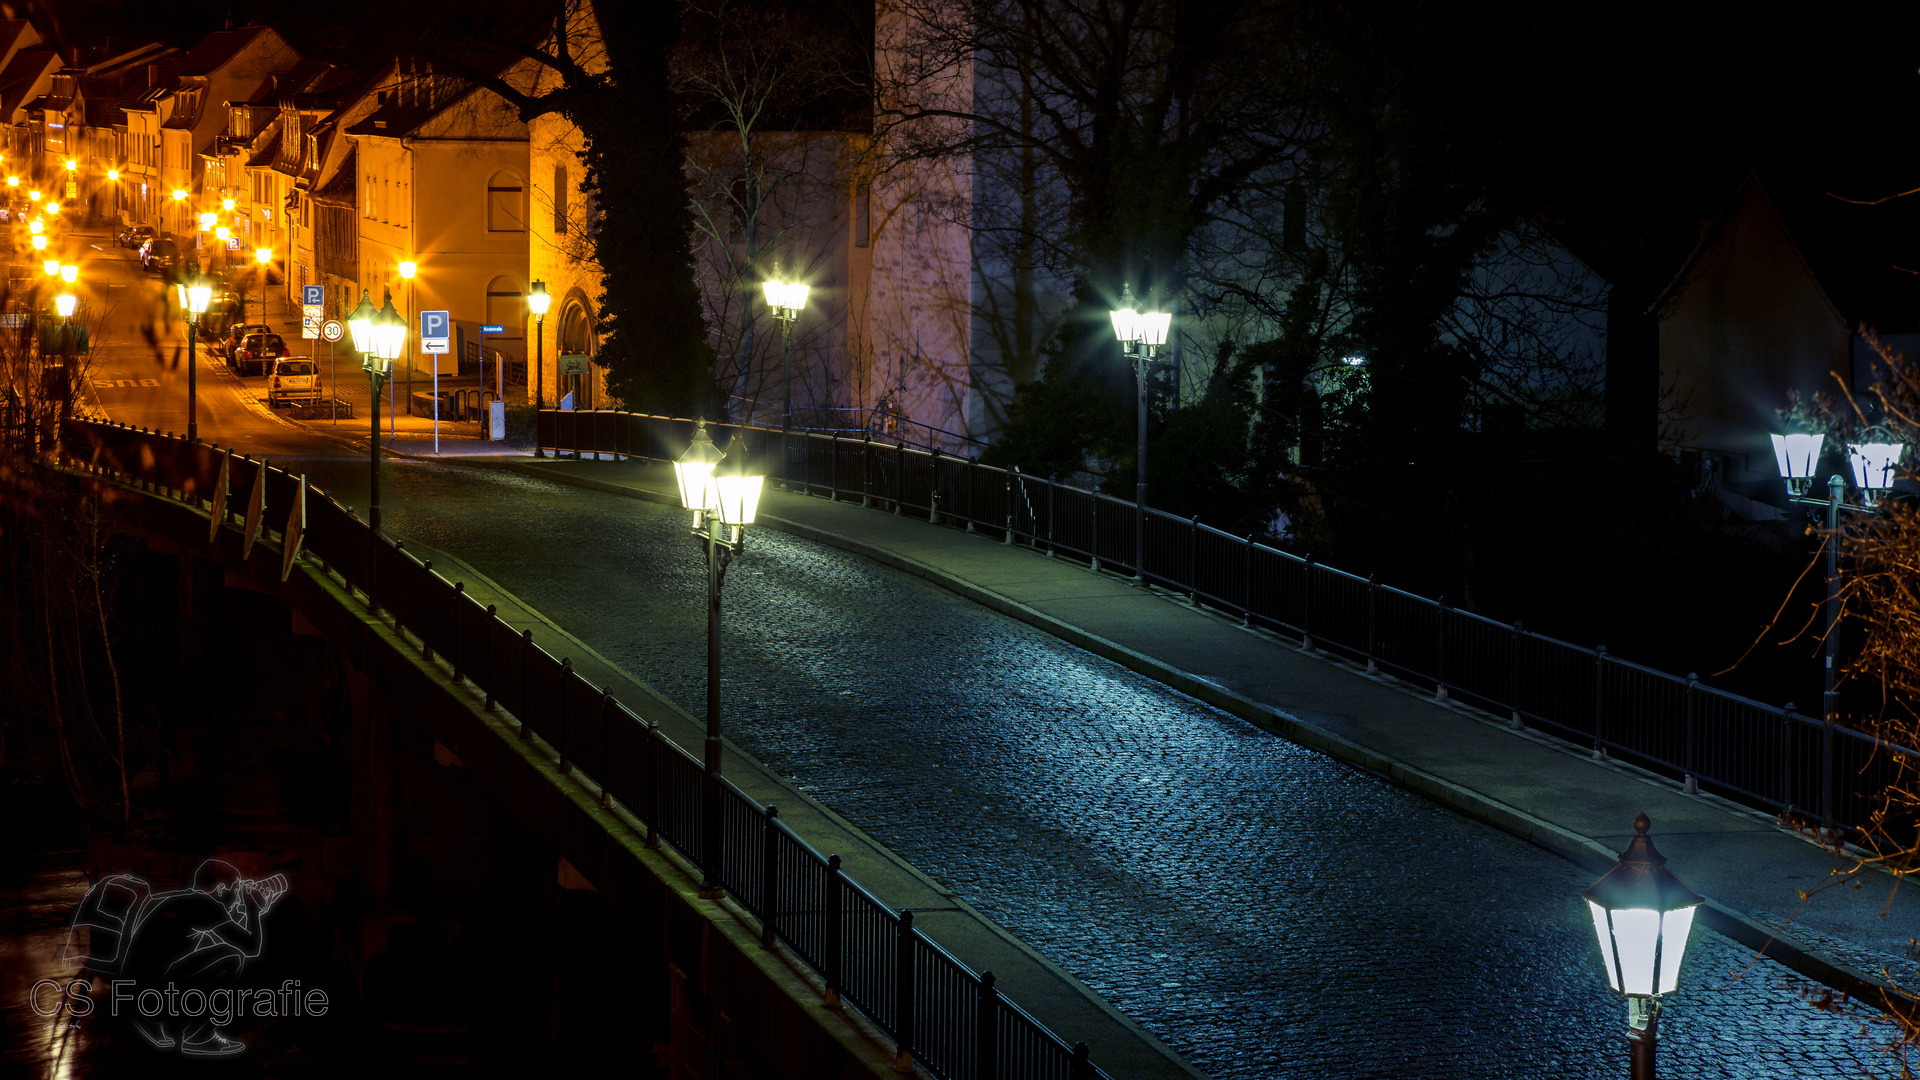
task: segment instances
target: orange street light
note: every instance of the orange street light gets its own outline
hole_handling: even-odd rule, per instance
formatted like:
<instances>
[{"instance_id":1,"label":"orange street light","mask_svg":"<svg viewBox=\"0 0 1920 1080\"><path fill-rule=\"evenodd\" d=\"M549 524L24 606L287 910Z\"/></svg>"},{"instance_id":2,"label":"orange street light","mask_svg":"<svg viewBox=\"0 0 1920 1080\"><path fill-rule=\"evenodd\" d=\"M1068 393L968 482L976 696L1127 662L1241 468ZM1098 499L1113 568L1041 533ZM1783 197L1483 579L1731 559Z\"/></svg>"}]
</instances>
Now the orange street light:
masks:
<instances>
[{"instance_id":1,"label":"orange street light","mask_svg":"<svg viewBox=\"0 0 1920 1080\"><path fill-rule=\"evenodd\" d=\"M48 245L47 236L35 234L31 240L31 246L37 251L44 251Z\"/></svg>"},{"instance_id":2,"label":"orange street light","mask_svg":"<svg viewBox=\"0 0 1920 1080\"><path fill-rule=\"evenodd\" d=\"M60 263L58 259L47 259L43 261L43 269L48 277L58 276L61 268Z\"/></svg>"},{"instance_id":3,"label":"orange street light","mask_svg":"<svg viewBox=\"0 0 1920 1080\"><path fill-rule=\"evenodd\" d=\"M222 204L224 212L232 212L235 207L235 200L230 197L223 199Z\"/></svg>"},{"instance_id":4,"label":"orange street light","mask_svg":"<svg viewBox=\"0 0 1920 1080\"><path fill-rule=\"evenodd\" d=\"M36 189L31 189L28 194L31 201L37 202L41 200L43 193Z\"/></svg>"},{"instance_id":5,"label":"orange street light","mask_svg":"<svg viewBox=\"0 0 1920 1080\"><path fill-rule=\"evenodd\" d=\"M66 171L71 172L77 170L77 161L74 159L67 159L64 163Z\"/></svg>"},{"instance_id":6,"label":"orange street light","mask_svg":"<svg viewBox=\"0 0 1920 1080\"><path fill-rule=\"evenodd\" d=\"M174 201L185 201L188 197L188 192L183 189L174 189L172 192L172 197Z\"/></svg>"},{"instance_id":7,"label":"orange street light","mask_svg":"<svg viewBox=\"0 0 1920 1080\"><path fill-rule=\"evenodd\" d=\"M66 264L59 267L59 273L62 280L69 284L76 283L79 271L77 264Z\"/></svg>"},{"instance_id":8,"label":"orange street light","mask_svg":"<svg viewBox=\"0 0 1920 1080\"><path fill-rule=\"evenodd\" d=\"M30 234L36 235L42 233L45 227L43 222L37 218L29 221L28 226Z\"/></svg>"},{"instance_id":9,"label":"orange street light","mask_svg":"<svg viewBox=\"0 0 1920 1080\"><path fill-rule=\"evenodd\" d=\"M109 169L107 175L108 179L111 181L117 181L119 178L119 170L115 169Z\"/></svg>"}]
</instances>

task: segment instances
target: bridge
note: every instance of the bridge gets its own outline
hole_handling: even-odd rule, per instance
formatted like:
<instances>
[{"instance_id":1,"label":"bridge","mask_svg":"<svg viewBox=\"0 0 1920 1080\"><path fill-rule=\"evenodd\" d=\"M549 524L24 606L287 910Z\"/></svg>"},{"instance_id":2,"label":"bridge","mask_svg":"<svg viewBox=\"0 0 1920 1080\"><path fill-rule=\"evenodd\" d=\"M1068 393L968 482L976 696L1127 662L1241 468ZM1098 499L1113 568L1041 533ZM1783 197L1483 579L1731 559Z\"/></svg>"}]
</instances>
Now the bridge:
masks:
<instances>
[{"instance_id":1,"label":"bridge","mask_svg":"<svg viewBox=\"0 0 1920 1080\"><path fill-rule=\"evenodd\" d=\"M774 951L808 973L796 981L795 1009L840 998L853 1005L870 1064L909 1061L937 1076L1028 1075L1004 1047L1031 1047L1032 1075L1064 1075L1097 1062L1114 1075L1168 1075L1184 1070L1163 1042L1211 1073L1274 1021L1289 1034L1255 1039L1259 1062L1287 1061L1300 1042L1322 1041L1325 1054L1355 1050L1352 1040L1326 1044L1311 1016L1366 1012L1360 1002L1382 993L1419 1005L1443 1028L1450 1014L1431 1009L1432 974L1401 982L1374 969L1350 985L1329 985L1307 971L1329 957L1411 949L1430 956L1450 956L1456 944L1430 930L1395 940L1396 906L1420 913L1414 922L1484 920L1489 905L1525 897L1536 905L1520 920L1568 919L1545 957L1504 958L1525 963L1530 977L1507 981L1497 999L1518 1017L1534 1013L1527 1000L1594 983L1590 958L1579 950L1583 928L1570 891L1543 898L1538 885L1593 875L1608 865L1628 834L1627 818L1642 808L1655 820L1662 847L1685 878L1712 900L1708 925L1815 981L1868 994L1917 926L1912 906L1894 898L1891 918L1874 917L1890 898L1879 887L1819 903L1783 926L1793 887L1817 882L1839 862L1753 805L1766 802L1710 763L1732 760L1698 730L1716 725L1686 724L1693 769L1668 774L1655 754L1638 754L1630 718L1608 670L1632 671L1614 660L1589 660L1594 695L1576 700L1572 713L1591 707L1597 730L1579 733L1578 743L1549 734L1569 714L1549 681L1528 684L1532 698L1495 696L1488 688L1499 665L1445 665L1453 613L1442 612L1429 657L1439 657L1437 678L1397 623L1384 636L1381 608L1413 601L1367 584L1365 646L1356 649L1352 606L1315 601L1329 591L1313 579L1314 567L1301 566L1296 591L1303 613L1297 622L1262 615L1246 584L1237 611L1225 587L1179 586L1178 567L1135 581L1123 550L1109 550L1102 566L1097 539L1078 548L1059 523L1067 492L1040 493L1055 527L1042 534L1033 491L1021 491L1029 528L992 501L995 479L970 463L933 461L915 499L906 450L831 443L825 460L809 452L789 494L774 493L762 519L792 538L863 556L927 584L959 602L982 605L1217 709L1222 717L1287 737L1227 735L1220 728L1187 745L1185 731L1154 740L1155 729L1174 722L1149 687L1131 686L1122 712L1143 718L1149 735L1092 743L1088 732L1102 726L1095 715L1078 731L1065 724L1017 733L1012 742L1033 758L989 795L905 762L943 748L944 736L925 725L890 743L883 735L856 730L841 746L844 777L814 773L808 785L845 811L850 788L879 785L881 798L861 805L884 819L883 807L918 799L950 816L945 830L919 837L913 827L882 832L891 845L935 861L931 894L941 934L911 905L873 894L822 858L818 829L836 816L824 809L800 826L795 813L811 800L776 771L730 756L726 773L734 783L726 833L734 937L774 939ZM688 759L666 750L687 719L643 689L609 698L618 665L593 658L587 643L529 644L523 625L540 620L547 603L524 604L490 575L474 570L456 583L446 576L451 563L484 562L489 544L448 518L450 505L424 496L391 521L404 545L374 538L338 502L310 496L302 529L304 556L278 567L360 593L361 618L416 655L410 661L478 697L479 727L435 727L435 753L496 776L509 750L569 807L514 806L529 821L616 820L647 851L699 854L698 815L690 808ZM668 422L626 417L588 419L587 424L626 425L606 439L559 431L579 417L548 417L543 442L616 460L472 460L542 486L558 482L601 497L584 529L606 534L622 498L669 505L670 481L657 460L677 434ZM1433 835L1370 835L1317 854L1286 841L1288 832L1346 831L1353 823L1336 817L1362 804L1390 817L1420 816L1412 806L1437 804L1557 854L1578 870L1533 868L1541 882L1488 880L1484 854L1467 855L1474 879L1413 854L1480 842L1452 832L1435 848ZM70 432L78 461L122 481L172 490L177 511L215 491L219 456L151 432L84 424ZM1002 836L1007 815L982 805L977 812L937 799L938 785L966 786L961 798L1057 800L1066 810L1052 835L1012 836L983 864L940 855L940 847L981 847L980 835ZM261 502L276 510L294 505L299 483L291 474L231 462L224 508L240 525L215 534L228 546L274 513L246 525L253 476L262 475ZM1791 1007L1771 978L1722 980L1701 996L1717 1024L1750 1025L1755 1014ZM1085 982L1053 969L1051 989L1036 975L1014 977L1026 995L1002 992L1017 964L1007 937L961 925L1006 911L1008 921ZM567 875L619 896L603 840L596 856L565 845L586 826L551 834ZM1534 1060L1540 1038L1564 1043L1563 1020L1539 1029L1517 1019L1493 1053L1505 1060ZM1021 668L1069 684L1064 698L1112 691L1080 683L1086 663L1054 655ZM1339 934L1315 937L1292 954L1270 939L1306 929L1288 911L1304 903L1319 919L1350 921ZM1371 776L1292 761L1271 772L1260 759L1278 748L1298 744L1352 764ZM1015 865L1030 876L1013 876L1046 899L1023 909L978 874ZM1611 1005L1597 992L1585 1027L1594 1049L1617 1042ZM520 489L430 470L418 478L426 490L451 484L493 485L477 502ZM1691 970L1715 974L1745 962L1704 941ZM1152 853L1143 866L1100 867L1116 846ZM1220 1019L1248 1001L1292 1002L1234 1024ZM865 920L864 944L848 944L861 936L843 933L837 949L824 936L834 923ZM984 978L977 942L998 940L998 980ZM952 681L982 681L982 670L944 670L931 673L928 689ZM650 538L684 530L681 514L657 510ZM1503 682L1509 693L1522 686L1517 648L1508 647ZM963 741L990 742L1007 734L987 723L957 733ZM753 555L781 556L790 542L755 534ZM1721 715L1702 708L1700 687L1684 686L1684 716ZM761 596L734 599L734 622L752 622ZM1385 889L1354 890L1331 882L1342 874L1375 880ZM1765 714L1776 737L1795 717L1747 702ZM673 591L661 559L647 565L651 585ZM667 669L658 680L685 695L687 675ZM1669 1055L1685 1056L1684 1026L1669 1032ZM1137 968L1142 939L1167 949ZM1751 1067L1752 1045L1718 1051ZM1246 543L1242 564L1279 555ZM1122 783L1150 789L1145 814ZM842 920L817 918L838 891ZM1114 999L1124 1016L1102 1007L1087 983ZM942 669L957 666L953 657L916 656ZM1203 551L1201 537L1189 541L1187 567ZM1114 827L1130 836L1099 843L1096 835ZM928 1001L940 1000L945 1019L929 1021ZM1470 1014L1492 999L1466 993ZM1087 750L1102 754L1093 775L1086 774ZM1094 503L1092 537L1108 523ZM1046 958L1027 957L1025 970L1047 970ZM1531 848L1500 848L1494 864ZM1035 856L1009 856L1005 850L1036 845ZM601 636L607 653L617 652L618 634ZM1140 926L1169 922L1171 932L1141 932ZM1190 979L1207 985L1198 1009ZM1616 752L1596 756L1587 735ZM1409 803L1373 776L1419 798ZM224 558L217 543L194 556ZM1014 490L1014 480L997 478L1002 497ZM773 745L780 771L795 766ZM743 681L765 686L747 663ZM615 574L586 584L603 592ZM852 728L880 719L872 708ZM1021 825L1034 825L1030 811L1014 815ZM915 708L919 685L900 702ZM1090 902L1075 904L1063 894L1084 893Z\"/></svg>"}]
</instances>

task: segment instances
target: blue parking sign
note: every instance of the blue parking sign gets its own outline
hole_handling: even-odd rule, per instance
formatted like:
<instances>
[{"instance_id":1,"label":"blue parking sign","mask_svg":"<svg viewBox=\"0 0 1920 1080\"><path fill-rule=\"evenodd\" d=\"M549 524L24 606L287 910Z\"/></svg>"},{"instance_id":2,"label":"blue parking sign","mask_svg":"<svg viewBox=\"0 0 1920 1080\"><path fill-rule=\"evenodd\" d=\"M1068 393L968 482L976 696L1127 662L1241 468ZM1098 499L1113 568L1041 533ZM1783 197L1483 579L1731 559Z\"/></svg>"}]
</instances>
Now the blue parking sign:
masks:
<instances>
[{"instance_id":1,"label":"blue parking sign","mask_svg":"<svg viewBox=\"0 0 1920 1080\"><path fill-rule=\"evenodd\" d=\"M427 310L420 312L420 329L421 353L436 354L450 353L451 322L449 310Z\"/></svg>"},{"instance_id":2,"label":"blue parking sign","mask_svg":"<svg viewBox=\"0 0 1920 1080\"><path fill-rule=\"evenodd\" d=\"M325 290L323 285L303 285L302 304L307 305L324 305L324 294Z\"/></svg>"}]
</instances>

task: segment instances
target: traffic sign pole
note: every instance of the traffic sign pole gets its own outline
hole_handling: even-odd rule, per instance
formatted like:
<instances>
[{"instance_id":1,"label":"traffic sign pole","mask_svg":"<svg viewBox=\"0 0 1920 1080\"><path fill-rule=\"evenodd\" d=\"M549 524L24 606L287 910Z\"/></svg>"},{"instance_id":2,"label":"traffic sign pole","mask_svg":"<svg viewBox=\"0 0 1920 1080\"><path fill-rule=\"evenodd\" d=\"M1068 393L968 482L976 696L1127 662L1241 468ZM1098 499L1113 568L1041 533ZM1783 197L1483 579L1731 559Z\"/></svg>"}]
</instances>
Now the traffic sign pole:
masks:
<instances>
[{"instance_id":1,"label":"traffic sign pole","mask_svg":"<svg viewBox=\"0 0 1920 1080\"><path fill-rule=\"evenodd\" d=\"M336 320L325 320L320 329L320 336L329 343L332 372L332 386L329 412L333 426L337 426L338 419L337 412L339 401L337 394L337 342L342 338L344 331L342 324ZM377 413L377 400L374 407Z\"/></svg>"},{"instance_id":2,"label":"traffic sign pole","mask_svg":"<svg viewBox=\"0 0 1920 1080\"><path fill-rule=\"evenodd\" d=\"M450 310L428 310L419 312L420 354L435 357L433 365L433 394L434 454L439 455L439 417L441 406L438 391L438 356L450 353L451 325Z\"/></svg>"}]
</instances>

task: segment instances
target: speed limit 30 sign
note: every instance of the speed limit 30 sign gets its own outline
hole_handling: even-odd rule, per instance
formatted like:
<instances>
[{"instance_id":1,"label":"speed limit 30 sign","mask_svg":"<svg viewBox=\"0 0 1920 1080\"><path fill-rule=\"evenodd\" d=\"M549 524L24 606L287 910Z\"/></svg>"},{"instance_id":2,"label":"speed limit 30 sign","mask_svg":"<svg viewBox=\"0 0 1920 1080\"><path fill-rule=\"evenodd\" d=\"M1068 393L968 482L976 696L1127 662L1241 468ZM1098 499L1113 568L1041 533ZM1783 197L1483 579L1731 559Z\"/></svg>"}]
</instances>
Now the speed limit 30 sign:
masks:
<instances>
[{"instance_id":1,"label":"speed limit 30 sign","mask_svg":"<svg viewBox=\"0 0 1920 1080\"><path fill-rule=\"evenodd\" d=\"M325 320L321 328L321 335L327 342L337 342L341 340L344 334L344 327L338 320Z\"/></svg>"}]
</instances>

